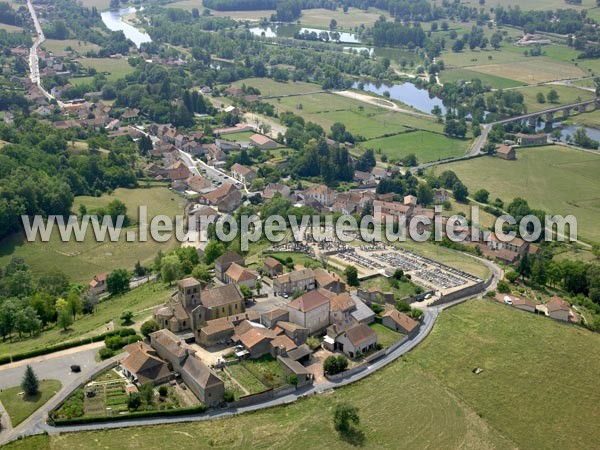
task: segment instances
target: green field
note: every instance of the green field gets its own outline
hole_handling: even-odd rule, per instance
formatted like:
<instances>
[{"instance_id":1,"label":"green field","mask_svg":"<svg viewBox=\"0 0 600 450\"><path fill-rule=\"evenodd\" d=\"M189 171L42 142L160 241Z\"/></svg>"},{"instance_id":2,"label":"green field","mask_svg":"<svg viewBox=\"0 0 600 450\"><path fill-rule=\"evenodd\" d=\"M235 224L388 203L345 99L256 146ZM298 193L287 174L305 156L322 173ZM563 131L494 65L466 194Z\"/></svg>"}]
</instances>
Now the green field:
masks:
<instances>
[{"instance_id":1,"label":"green field","mask_svg":"<svg viewBox=\"0 0 600 450\"><path fill-rule=\"evenodd\" d=\"M10 33L18 33L23 32L23 28L21 27L11 25L3 23L0 23L0 30L5 30Z\"/></svg>"},{"instance_id":2,"label":"green field","mask_svg":"<svg viewBox=\"0 0 600 450\"><path fill-rule=\"evenodd\" d=\"M286 82L278 82L268 78L248 78L243 80L237 81L231 84L234 87L240 88L244 85L253 87L259 89L261 92L261 96L272 96L309 93L314 92L321 91L322 89L319 85L311 83L290 81Z\"/></svg>"},{"instance_id":3,"label":"green field","mask_svg":"<svg viewBox=\"0 0 600 450\"><path fill-rule=\"evenodd\" d=\"M560 85L545 85L543 86L535 86L524 88L518 90L524 95L528 113L555 107L557 106L571 104L595 98L594 93L586 90ZM548 102L541 104L537 102L536 96L540 91L546 97L551 90L555 90L559 95L559 100L555 103L550 103Z\"/></svg>"},{"instance_id":4,"label":"green field","mask_svg":"<svg viewBox=\"0 0 600 450\"><path fill-rule=\"evenodd\" d=\"M132 269L138 260L145 264L151 263L159 250L168 251L178 245L174 238L162 244L149 238L146 242L126 242L124 229L118 242L111 242L107 239L103 242L97 242L92 232L87 232L84 242L63 242L60 238L59 231L55 229L49 242L43 242L39 239L34 242L26 241L24 234L15 234L6 238L0 242L0 266L5 266L13 255L23 257L35 274L46 272L51 268L59 268L75 282L88 282L94 274L111 271L116 268ZM154 188L118 189L111 195L104 195L100 197L79 197L75 199L73 209L75 213L83 202L89 212L101 206L105 206L114 199L119 199L125 203L128 208L128 215L133 221L137 221L139 205L146 205L148 209L148 220L159 214L164 214L170 217L183 213L184 199L163 187ZM130 227L130 230L137 231L137 227Z\"/></svg>"},{"instance_id":5,"label":"green field","mask_svg":"<svg viewBox=\"0 0 600 450\"><path fill-rule=\"evenodd\" d=\"M480 79L485 84L497 89L504 89L523 85L523 83L497 76L489 75L466 69L453 69L442 71L440 75L442 82L469 81L473 79Z\"/></svg>"},{"instance_id":6,"label":"green field","mask_svg":"<svg viewBox=\"0 0 600 450\"><path fill-rule=\"evenodd\" d=\"M569 119L577 125L582 125L594 128L600 128L600 110L596 110L588 113L578 115Z\"/></svg>"},{"instance_id":7,"label":"green field","mask_svg":"<svg viewBox=\"0 0 600 450\"><path fill-rule=\"evenodd\" d=\"M409 154L414 153L417 157L418 162L429 162L454 157L463 156L469 148L470 140L452 139L443 135L426 132L418 131L416 132L403 133L394 136L366 141L360 145L366 148L371 148L377 151L381 148L381 154L388 156L389 159L398 161Z\"/></svg>"},{"instance_id":8,"label":"green field","mask_svg":"<svg viewBox=\"0 0 600 450\"><path fill-rule=\"evenodd\" d=\"M223 137L227 140L237 142L249 142L250 135L251 136L255 134L254 132L241 132L239 133L227 134L227 135Z\"/></svg>"},{"instance_id":9,"label":"green field","mask_svg":"<svg viewBox=\"0 0 600 450\"><path fill-rule=\"evenodd\" d=\"M227 369L231 374L232 377L242 386L247 390L249 394L253 394L263 392L269 388L264 384L255 376L242 364L233 364L235 365L228 366Z\"/></svg>"},{"instance_id":10,"label":"green field","mask_svg":"<svg viewBox=\"0 0 600 450\"><path fill-rule=\"evenodd\" d=\"M9 355L42 348L77 338L94 334L100 334L107 331L108 322L113 321L117 327L121 325L120 316L123 311L128 310L134 312L134 321L140 322L146 319L151 313L152 308L166 302L173 289L161 283L150 283L137 288L123 295L99 302L93 314L79 316L71 326L68 332L64 332L61 328L55 326L31 338L26 337L20 338L13 336L12 342L7 341L0 343L0 356Z\"/></svg>"},{"instance_id":11,"label":"green field","mask_svg":"<svg viewBox=\"0 0 600 450\"><path fill-rule=\"evenodd\" d=\"M357 8L351 7L346 14L340 8L336 11L332 11L328 9L319 8L303 10L300 18L299 23L304 26L324 29L328 29L332 19L337 20L337 29L351 29L362 25L371 26L382 16L389 18L389 13L383 10L371 7L366 11Z\"/></svg>"},{"instance_id":12,"label":"green field","mask_svg":"<svg viewBox=\"0 0 600 450\"><path fill-rule=\"evenodd\" d=\"M384 276L377 276L366 280L365 280L360 283L361 287L365 289L378 288L385 292L393 292L396 299L399 300L414 296L415 294L416 285L409 281L403 281L398 283L397 287L392 287Z\"/></svg>"},{"instance_id":13,"label":"green field","mask_svg":"<svg viewBox=\"0 0 600 450\"><path fill-rule=\"evenodd\" d=\"M133 72L134 68L130 66L126 58L120 58L116 59L110 58L82 58L77 60L83 67L96 69L100 73L107 73L107 80L113 81L124 77L128 74Z\"/></svg>"},{"instance_id":14,"label":"green field","mask_svg":"<svg viewBox=\"0 0 600 450\"><path fill-rule=\"evenodd\" d=\"M368 139L373 139L391 133L403 132L413 128L438 132L443 132L443 126L433 119L425 118L397 112L364 103L353 99L330 93L305 95L268 100L275 106L277 114L287 110L301 116L307 121L315 122L328 131L335 122L342 122L350 132L361 135Z\"/></svg>"},{"instance_id":15,"label":"green field","mask_svg":"<svg viewBox=\"0 0 600 450\"><path fill-rule=\"evenodd\" d=\"M490 192L490 198L501 197L507 204L517 196L527 199L531 207L544 210L549 214L574 214L578 221L578 234L585 239L600 243L600 230L597 225L597 221L600 217L600 185L597 178L600 168L600 155L558 146L531 148L517 150L517 161L506 161L496 158L481 158L445 165L436 169L436 173L446 170L454 170L472 193L483 187Z\"/></svg>"},{"instance_id":16,"label":"green field","mask_svg":"<svg viewBox=\"0 0 600 450\"><path fill-rule=\"evenodd\" d=\"M61 385L60 381L54 380L42 380L39 384L39 392L37 395L30 397L24 395L21 386L18 386L6 389L0 392L0 401L6 410L10 418L12 426L15 427L26 419L52 397L61 389ZM39 377L43 374L37 374ZM19 380L14 381L19 383Z\"/></svg>"},{"instance_id":17,"label":"green field","mask_svg":"<svg viewBox=\"0 0 600 450\"><path fill-rule=\"evenodd\" d=\"M600 369L600 335L484 300L475 300L443 312L428 339L404 358L376 372L365 380L325 394L312 396L289 405L240 415L232 419L42 436L12 444L7 448L100 449L119 443L120 448L136 448L159 449L168 446L230 448L342 449L350 446L333 430L332 411L337 402L350 402L359 408L360 429L364 434L363 449L425 449L572 449L595 448L600 437L596 413L600 395L596 387L597 374ZM476 367L485 369L478 376L470 372Z\"/></svg>"},{"instance_id":18,"label":"green field","mask_svg":"<svg viewBox=\"0 0 600 450\"><path fill-rule=\"evenodd\" d=\"M57 40L49 39L43 42L43 46L47 51L55 53L62 53L66 51L68 47L77 52L81 54L85 54L89 51L96 51L100 49L98 45L91 43L75 40L77 39L67 40Z\"/></svg>"}]
</instances>

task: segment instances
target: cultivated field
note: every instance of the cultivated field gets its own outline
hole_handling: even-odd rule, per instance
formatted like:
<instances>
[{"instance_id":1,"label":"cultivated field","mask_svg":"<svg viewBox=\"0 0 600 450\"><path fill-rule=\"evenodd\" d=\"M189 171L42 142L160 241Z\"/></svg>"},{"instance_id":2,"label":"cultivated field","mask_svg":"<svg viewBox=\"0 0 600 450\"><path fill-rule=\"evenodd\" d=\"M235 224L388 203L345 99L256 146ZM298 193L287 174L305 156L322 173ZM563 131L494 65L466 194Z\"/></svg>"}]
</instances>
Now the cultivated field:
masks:
<instances>
[{"instance_id":1,"label":"cultivated field","mask_svg":"<svg viewBox=\"0 0 600 450\"><path fill-rule=\"evenodd\" d=\"M269 18L277 11L273 10L238 11L224 11L210 10L211 15L218 17L229 17L236 20L241 20L258 21L263 18ZM202 0L184 0L172 3L168 3L167 7L172 8L181 8L190 11L194 8L197 8L201 12L204 8L202 5Z\"/></svg>"},{"instance_id":2,"label":"cultivated field","mask_svg":"<svg viewBox=\"0 0 600 450\"><path fill-rule=\"evenodd\" d=\"M324 29L328 29L332 19L337 20L337 29L349 29L357 27L361 25L372 26L382 15L389 18L389 12L375 8L369 8L368 11L351 7L345 14L340 7L337 11L320 8L303 10L299 20L300 24L304 26Z\"/></svg>"},{"instance_id":3,"label":"cultivated field","mask_svg":"<svg viewBox=\"0 0 600 450\"><path fill-rule=\"evenodd\" d=\"M416 132L403 133L394 136L366 141L360 145L377 150L381 149L381 154L387 155L390 160L399 160L411 153L415 154L419 162L427 162L450 158L464 155L469 147L470 140L451 139L443 135L427 132L418 131Z\"/></svg>"},{"instance_id":4,"label":"cultivated field","mask_svg":"<svg viewBox=\"0 0 600 450\"><path fill-rule=\"evenodd\" d=\"M338 402L347 401L358 407L361 420L360 429L364 434L360 442L363 448L495 449L594 448L600 436L595 413L600 397L594 383L600 366L600 335L484 300L475 300L443 312L428 339L406 357L375 373L365 380L335 391L301 400L292 404L222 420L44 436L11 444L8 448L92 449L109 447L116 441L123 448L159 449L168 445L183 448L190 446L225 448L323 448L340 449L350 447L333 429L332 410ZM476 367L485 369L478 376L470 372Z\"/></svg>"},{"instance_id":5,"label":"cultivated field","mask_svg":"<svg viewBox=\"0 0 600 450\"><path fill-rule=\"evenodd\" d=\"M484 83L494 88L501 89L510 88L520 86L524 84L517 81L497 76L485 74L467 69L452 69L450 70L445 70L440 73L440 76L443 83L458 81L469 81L475 79L479 79Z\"/></svg>"},{"instance_id":6,"label":"cultivated field","mask_svg":"<svg viewBox=\"0 0 600 450\"><path fill-rule=\"evenodd\" d=\"M318 84L296 81L280 82L267 78L249 78L242 80L232 83L233 87L241 88L244 85L253 87L259 89L261 92L261 96L273 96L308 93L321 91L322 89Z\"/></svg>"},{"instance_id":7,"label":"cultivated field","mask_svg":"<svg viewBox=\"0 0 600 450\"><path fill-rule=\"evenodd\" d=\"M62 242L58 231L54 230L50 241L46 243L39 240L32 242L26 241L24 234L15 234L6 238L0 242L0 265L6 265L12 256L22 256L36 274L44 273L56 267L66 273L73 282L88 282L94 274L108 272L116 268L132 269L138 260L145 264L151 263L159 250L167 251L177 246L177 242L173 239L164 243L158 243L149 238L147 242L126 242L124 229L118 242L96 242L92 232L86 233L86 239L82 242ZM100 197L79 197L75 199L73 209L76 214L80 204L84 204L89 212L101 206L105 206L115 198L124 202L128 208L128 217L137 222L139 205L147 205L149 221L154 215L163 214L172 217L177 214L183 214L185 200L162 186L148 189L141 188L132 190L118 189L111 195L104 195ZM131 229L137 231L137 227Z\"/></svg>"},{"instance_id":8,"label":"cultivated field","mask_svg":"<svg viewBox=\"0 0 600 450\"><path fill-rule=\"evenodd\" d=\"M13 33L22 32L24 28L20 27L11 25L3 23L0 23L0 30L5 30L8 32Z\"/></svg>"},{"instance_id":9,"label":"cultivated field","mask_svg":"<svg viewBox=\"0 0 600 450\"><path fill-rule=\"evenodd\" d=\"M597 226L600 215L600 185L597 178L600 168L600 155L556 145L548 147L517 149L517 161L505 161L498 158L481 158L449 164L436 168L436 173L446 170L454 170L472 193L483 187L490 192L490 198L501 197L507 204L517 196L527 199L531 207L545 210L548 214L573 214L577 217L579 237L600 243L600 231Z\"/></svg>"},{"instance_id":10,"label":"cultivated field","mask_svg":"<svg viewBox=\"0 0 600 450\"><path fill-rule=\"evenodd\" d=\"M84 67L96 69L98 73L105 73L108 80L113 81L124 77L128 74L133 72L134 68L130 66L126 58L120 58L116 59L108 58L83 58L76 60Z\"/></svg>"}]
</instances>

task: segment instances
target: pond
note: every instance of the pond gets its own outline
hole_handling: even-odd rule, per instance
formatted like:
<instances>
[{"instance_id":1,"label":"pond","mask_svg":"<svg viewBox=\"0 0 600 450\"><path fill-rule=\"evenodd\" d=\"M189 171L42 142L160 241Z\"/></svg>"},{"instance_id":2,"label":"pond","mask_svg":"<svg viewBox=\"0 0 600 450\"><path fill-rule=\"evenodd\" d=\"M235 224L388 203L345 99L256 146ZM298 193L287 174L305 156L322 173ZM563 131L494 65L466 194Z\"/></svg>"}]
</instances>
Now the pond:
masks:
<instances>
[{"instance_id":1,"label":"pond","mask_svg":"<svg viewBox=\"0 0 600 450\"><path fill-rule=\"evenodd\" d=\"M567 136L573 137L579 128L584 128L588 137L596 141L600 142L600 131L599 129L578 125L575 123L570 123L555 122L553 125L553 129L560 129L561 133L560 142L567 142ZM541 122L536 129L542 132L547 131L545 122Z\"/></svg>"},{"instance_id":2,"label":"pond","mask_svg":"<svg viewBox=\"0 0 600 450\"><path fill-rule=\"evenodd\" d=\"M293 25L272 25L274 26L260 27L250 27L249 30L252 34L269 38L284 37L293 38L296 32L303 33L310 33L314 32L318 35L323 32L329 33L331 40L331 35L332 31L313 28L300 27ZM357 35L352 33L336 31L339 35L338 42L353 44L361 42Z\"/></svg>"},{"instance_id":3,"label":"pond","mask_svg":"<svg viewBox=\"0 0 600 450\"><path fill-rule=\"evenodd\" d=\"M134 7L130 7L122 9L106 11L101 14L101 18L108 29L112 31L123 31L124 35L134 43L138 47L143 43L151 42L150 36L146 33L127 23L122 20L122 16L129 14L135 13L138 9Z\"/></svg>"},{"instance_id":4,"label":"pond","mask_svg":"<svg viewBox=\"0 0 600 450\"><path fill-rule=\"evenodd\" d=\"M440 98L434 97L430 97L429 92L425 89L421 89L411 83L404 83L393 84L377 83L364 83L363 90L380 95L388 91L391 99L399 101L420 111L430 114L434 106L439 106L444 115L446 112L446 108ZM357 90L360 82L355 82L352 87Z\"/></svg>"}]
</instances>

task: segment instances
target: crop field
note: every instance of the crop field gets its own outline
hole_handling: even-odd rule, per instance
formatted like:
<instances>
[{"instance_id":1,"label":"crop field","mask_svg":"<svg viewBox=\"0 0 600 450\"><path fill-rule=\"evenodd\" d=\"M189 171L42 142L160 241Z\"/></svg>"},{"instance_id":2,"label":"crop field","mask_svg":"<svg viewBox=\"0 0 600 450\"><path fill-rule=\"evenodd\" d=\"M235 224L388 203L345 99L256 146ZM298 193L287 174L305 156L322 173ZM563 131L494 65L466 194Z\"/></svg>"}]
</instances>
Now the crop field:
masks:
<instances>
[{"instance_id":1,"label":"crop field","mask_svg":"<svg viewBox=\"0 0 600 450\"><path fill-rule=\"evenodd\" d=\"M531 84L584 76L585 74L582 70L577 67L567 65L563 63L543 60L543 70L540 70L541 60L532 59L527 61L515 62L507 64L494 64L475 66L471 66L469 69L494 76L503 76L509 79Z\"/></svg>"},{"instance_id":2,"label":"crop field","mask_svg":"<svg viewBox=\"0 0 600 450\"><path fill-rule=\"evenodd\" d=\"M231 419L41 436L10 444L8 449L45 448L74 450L104 448L118 441L121 448L139 448L158 449L170 446L185 448L189 446L224 448L321 448L342 449L350 446L333 430L332 409L340 402L349 402L359 408L361 434L358 438L362 449L390 448L399 449L427 448L462 449L484 449L595 448L600 436L596 413L600 395L595 385L596 375L600 369L600 335L485 300L474 300L443 312L429 337L412 352L400 360L376 372L364 380L334 391L300 400L289 405L239 415ZM471 372L476 366L484 369L478 376ZM410 415L409 420L398 421Z\"/></svg>"},{"instance_id":3,"label":"crop field","mask_svg":"<svg viewBox=\"0 0 600 450\"><path fill-rule=\"evenodd\" d=\"M535 86L524 88L518 90L524 95L528 113L555 107L557 106L571 104L595 98L594 93L589 91L572 87L557 85L546 85L542 86ZM558 102L550 103L547 100L546 103L538 103L536 98L537 94L541 92L546 97L551 90L555 90L559 96Z\"/></svg>"},{"instance_id":4,"label":"crop field","mask_svg":"<svg viewBox=\"0 0 600 450\"><path fill-rule=\"evenodd\" d=\"M399 160L411 153L416 154L418 162L427 162L450 158L464 155L468 149L471 140L452 139L443 135L428 132L416 131L368 141L360 144L364 147L377 150L381 149L381 154L386 155L391 160Z\"/></svg>"},{"instance_id":5,"label":"crop field","mask_svg":"<svg viewBox=\"0 0 600 450\"><path fill-rule=\"evenodd\" d=\"M77 60L81 65L87 68L92 68L96 69L98 73L107 73L107 80L113 81L124 77L128 74L133 72L134 68L130 66L126 58L112 59L114 58L82 58Z\"/></svg>"},{"instance_id":6,"label":"crop field","mask_svg":"<svg viewBox=\"0 0 600 450\"><path fill-rule=\"evenodd\" d=\"M21 27L16 26L3 23L0 23L0 30L5 30L10 33L19 33L23 31L23 28Z\"/></svg>"},{"instance_id":7,"label":"crop field","mask_svg":"<svg viewBox=\"0 0 600 450\"><path fill-rule=\"evenodd\" d=\"M258 21L262 18L269 18L277 11L273 10L238 11L219 11L210 9L210 11L212 16L221 17L229 17L236 20L241 20ZM190 11L194 8L197 8L201 12L204 8L202 4L202 0L184 0L172 3L168 3L167 7L172 8L181 8Z\"/></svg>"},{"instance_id":8,"label":"crop field","mask_svg":"<svg viewBox=\"0 0 600 450\"><path fill-rule=\"evenodd\" d=\"M69 242L62 242L58 230L54 230L49 243L42 242L39 238L34 242L28 242L23 234L19 233L9 236L0 242L0 265L6 265L12 256L22 256L36 274L47 272L50 268L59 267L73 282L87 282L94 274L108 272L116 268L132 269L138 260L143 264L150 264L159 250L167 251L175 247L177 243L174 238L164 243L157 242L149 238L146 242L126 242L124 229L118 242L111 242L107 239L103 242L97 242L92 232L88 232L83 242L77 242L73 239ZM114 199L122 200L128 208L128 215L133 222L138 221L138 206L147 205L149 221L154 215L163 214L172 217L177 214L183 214L185 200L162 186L148 189L142 188L133 190L117 189L113 194L100 197L77 197L74 202L73 209L77 213L80 204L84 204L90 212L98 207L105 206ZM138 228L129 228L136 231Z\"/></svg>"},{"instance_id":9,"label":"crop field","mask_svg":"<svg viewBox=\"0 0 600 450\"><path fill-rule=\"evenodd\" d=\"M363 136L368 139L373 139L387 134L406 131L411 128L442 132L443 126L432 119L414 116L389 110L364 103L360 101L329 93L305 95L269 100L275 106L278 113L289 111L301 116L307 121L315 122L328 131L334 123L339 122L344 123L349 131Z\"/></svg>"},{"instance_id":10,"label":"crop field","mask_svg":"<svg viewBox=\"0 0 600 450\"><path fill-rule=\"evenodd\" d=\"M490 198L501 197L507 204L517 197L525 197L531 207L544 210L549 214L574 215L578 219L578 237L600 243L600 231L597 226L600 215L600 185L596 179L600 169L600 155L558 146L530 148L517 150L517 161L505 161L498 158L481 158L453 163L436 168L436 173L446 170L453 170L467 186L472 193L483 187L490 192Z\"/></svg>"},{"instance_id":11,"label":"crop field","mask_svg":"<svg viewBox=\"0 0 600 450\"><path fill-rule=\"evenodd\" d=\"M98 303L93 314L78 316L67 332L56 326L48 329L37 336L31 338L27 337L19 338L14 335L12 342L6 341L0 344L0 356L9 355L46 347L92 334L100 334L108 330L107 323L113 320L116 325L120 325L120 316L123 311L128 310L134 312L134 322L140 322L150 315L152 308L165 302L168 298L173 289L162 283L149 283L116 297Z\"/></svg>"}]
</instances>

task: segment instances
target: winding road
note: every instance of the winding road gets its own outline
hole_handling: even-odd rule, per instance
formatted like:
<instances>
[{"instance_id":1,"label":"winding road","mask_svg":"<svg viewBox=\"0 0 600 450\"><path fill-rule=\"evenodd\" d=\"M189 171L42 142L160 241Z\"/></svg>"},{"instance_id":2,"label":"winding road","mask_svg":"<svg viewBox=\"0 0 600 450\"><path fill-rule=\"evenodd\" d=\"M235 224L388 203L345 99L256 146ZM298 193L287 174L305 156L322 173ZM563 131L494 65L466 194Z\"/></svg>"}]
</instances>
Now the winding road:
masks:
<instances>
[{"instance_id":1,"label":"winding road","mask_svg":"<svg viewBox=\"0 0 600 450\"><path fill-rule=\"evenodd\" d=\"M133 419L111 422L55 427L47 423L47 414L59 404L85 380L89 379L91 375L108 366L123 355L118 355L112 359L101 363L89 362L91 353L98 350L89 346L76 352L71 351L64 354L59 353L42 357L40 361L34 359L17 363L17 367L0 366L0 388L4 379L13 379L20 374L26 364L30 364L39 373L47 373L63 382L63 386L57 395L16 428L0 433L0 445L22 437L45 433L51 434L120 428L173 423L194 422L231 417L238 414L292 403L300 398L315 394L320 394L335 388L345 386L365 378L371 374L396 360L416 347L429 335L440 313L445 309L478 296L470 295L442 305L430 307L419 307L424 313L423 320L417 334L410 338L393 351L370 364L366 369L338 380L319 383L299 389L289 394L260 403L243 407L211 410L201 415ZM469 255L486 265L490 271L491 280L485 291L493 290L503 275L502 269L494 263L485 259ZM78 374L69 374L67 379L54 371L59 370L68 374L68 364L80 363L83 359L90 363L82 365L82 372Z\"/></svg>"}]
</instances>

